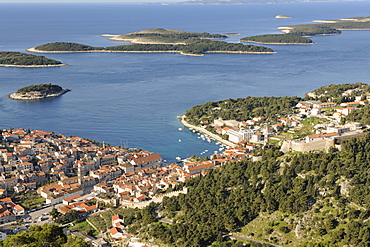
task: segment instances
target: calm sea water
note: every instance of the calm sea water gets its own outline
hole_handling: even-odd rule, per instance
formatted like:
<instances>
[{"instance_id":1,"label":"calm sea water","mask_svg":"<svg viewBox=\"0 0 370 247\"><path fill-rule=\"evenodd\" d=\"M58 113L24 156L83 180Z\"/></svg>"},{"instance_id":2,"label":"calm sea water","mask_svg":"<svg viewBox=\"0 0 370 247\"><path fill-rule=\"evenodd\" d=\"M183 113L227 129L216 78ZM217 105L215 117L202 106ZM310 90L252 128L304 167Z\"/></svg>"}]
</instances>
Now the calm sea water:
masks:
<instances>
[{"instance_id":1,"label":"calm sea water","mask_svg":"<svg viewBox=\"0 0 370 247\"><path fill-rule=\"evenodd\" d=\"M176 117L195 105L222 99L252 96L302 96L307 92L323 85L356 82L369 83L370 73L370 31L345 31L339 36L314 37L315 46L269 46L279 53L271 55L208 54L203 57L190 57L177 54L129 54L107 53L65 54L44 54L49 57L70 65L57 68L0 68L0 128L23 128L38 129L103 141L116 145L125 144L160 153L165 159L173 161L176 156L185 157L207 150L211 153L219 147L200 140L190 130L178 131L181 126ZM218 33L237 32L243 36L233 36L226 41L235 42L242 37L261 34L278 33L277 27L287 25L306 23L318 19L336 19L357 16L369 16L370 2L334 2L324 3L269 4L217 6L96 4L0 4L0 51L23 51L28 48L49 42L64 41L82 43L95 46L107 46L120 44L99 36L101 34L120 34L157 27L188 31ZM11 100L5 96L24 86L42 83L54 83L73 90L57 99L24 102ZM277 14L292 15L292 19L273 19Z\"/></svg>"}]
</instances>

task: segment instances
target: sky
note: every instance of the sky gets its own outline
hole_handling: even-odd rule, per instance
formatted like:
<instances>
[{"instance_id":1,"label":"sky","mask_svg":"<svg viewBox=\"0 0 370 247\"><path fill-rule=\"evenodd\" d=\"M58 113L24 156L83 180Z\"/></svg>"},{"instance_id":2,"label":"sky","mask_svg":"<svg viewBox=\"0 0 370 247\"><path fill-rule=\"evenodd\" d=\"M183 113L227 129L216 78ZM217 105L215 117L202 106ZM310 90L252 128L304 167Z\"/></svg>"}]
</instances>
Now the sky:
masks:
<instances>
[{"instance_id":1,"label":"sky","mask_svg":"<svg viewBox=\"0 0 370 247\"><path fill-rule=\"evenodd\" d=\"M0 0L0 3L70 3L83 2L102 3L106 3L111 2L118 3L137 2L153 2L150 0Z\"/></svg>"}]
</instances>

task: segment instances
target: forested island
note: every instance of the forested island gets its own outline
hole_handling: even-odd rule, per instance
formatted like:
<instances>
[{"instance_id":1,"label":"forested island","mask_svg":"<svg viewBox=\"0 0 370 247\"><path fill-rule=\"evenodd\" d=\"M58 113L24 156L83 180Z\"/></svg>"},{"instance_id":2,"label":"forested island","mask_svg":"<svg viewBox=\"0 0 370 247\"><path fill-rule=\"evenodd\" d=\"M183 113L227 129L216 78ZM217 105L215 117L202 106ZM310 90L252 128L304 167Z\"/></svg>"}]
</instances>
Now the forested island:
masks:
<instances>
[{"instance_id":1,"label":"forested island","mask_svg":"<svg viewBox=\"0 0 370 247\"><path fill-rule=\"evenodd\" d=\"M267 54L275 53L272 49L262 46L246 45L238 43L230 43L222 41L216 41L210 39L223 39L228 36L220 34L199 33L187 32L164 29L150 29L123 35L117 35L112 38L111 39L134 43L130 45L123 45L107 47L94 47L82 44L63 42L47 43L27 50L31 52L50 53L85 52L111 52L154 53L171 52L186 55L202 56L206 53L216 53ZM111 35L103 35L106 36L113 36Z\"/></svg>"},{"instance_id":2,"label":"forested island","mask_svg":"<svg viewBox=\"0 0 370 247\"><path fill-rule=\"evenodd\" d=\"M307 24L295 25L283 27L279 27L278 29L281 29L284 34L271 34L246 37L239 40L245 42L252 42L264 44L313 44L312 40L308 39L307 37L317 36L322 35L336 35L341 33L341 30L370 30L370 17L355 17L353 18L349 18L337 20L315 21L316 22L321 22L323 23L311 24Z\"/></svg>"},{"instance_id":3,"label":"forested island","mask_svg":"<svg viewBox=\"0 0 370 247\"><path fill-rule=\"evenodd\" d=\"M41 56L17 52L11 52L4 51L0 52L0 66L15 67L47 67L62 66L67 64L63 64L59 61L58 61Z\"/></svg>"},{"instance_id":4,"label":"forested island","mask_svg":"<svg viewBox=\"0 0 370 247\"><path fill-rule=\"evenodd\" d=\"M57 53L80 52L122 52L143 53L147 52L152 53L170 52L179 53L185 55L202 55L206 53L226 53L257 54L271 54L275 52L271 49L263 46L245 45L238 43L230 43L219 41L201 40L193 43L184 45L180 44L176 45L168 44L140 44L124 45L108 47L94 47L80 44L64 42L49 43L44 45L41 45L34 48L28 49L28 51L46 53Z\"/></svg>"},{"instance_id":5,"label":"forested island","mask_svg":"<svg viewBox=\"0 0 370 247\"><path fill-rule=\"evenodd\" d=\"M186 44L195 42L201 39L224 39L228 36L221 34L212 34L204 32L203 33L189 32L174 30L159 28L152 28L154 29L149 29L122 35L101 35L104 36L108 36L110 40L122 41L124 42L144 44Z\"/></svg>"},{"instance_id":6,"label":"forested island","mask_svg":"<svg viewBox=\"0 0 370 247\"><path fill-rule=\"evenodd\" d=\"M301 45L313 44L312 40L307 38L296 35L288 34L268 34L266 35L260 35L247 37L240 39L240 41L245 42L251 42L265 44L279 44L288 45L292 44Z\"/></svg>"},{"instance_id":7,"label":"forested island","mask_svg":"<svg viewBox=\"0 0 370 247\"><path fill-rule=\"evenodd\" d=\"M48 98L56 97L60 96L69 91L71 91L69 89L65 89L58 85L54 85L49 83L50 84L43 84L27 86L17 90L15 93L8 95L9 98L19 100L32 100Z\"/></svg>"}]
</instances>

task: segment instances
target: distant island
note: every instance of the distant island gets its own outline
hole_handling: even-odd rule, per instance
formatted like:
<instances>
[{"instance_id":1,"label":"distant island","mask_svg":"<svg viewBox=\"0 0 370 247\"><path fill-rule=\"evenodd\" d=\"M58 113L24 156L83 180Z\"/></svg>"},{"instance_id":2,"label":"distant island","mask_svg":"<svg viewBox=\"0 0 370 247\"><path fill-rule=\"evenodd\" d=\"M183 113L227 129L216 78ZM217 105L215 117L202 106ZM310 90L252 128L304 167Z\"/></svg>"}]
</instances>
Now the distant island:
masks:
<instances>
[{"instance_id":1,"label":"distant island","mask_svg":"<svg viewBox=\"0 0 370 247\"><path fill-rule=\"evenodd\" d=\"M12 94L8 95L9 98L17 100L34 100L48 98L56 97L60 96L69 91L71 91L69 89L65 89L58 85L53 85L49 83L50 84L43 84L27 86L17 90L17 92Z\"/></svg>"},{"instance_id":2,"label":"distant island","mask_svg":"<svg viewBox=\"0 0 370 247\"><path fill-rule=\"evenodd\" d=\"M13 67L48 67L63 66L67 64L63 64L59 61L58 61L41 56L17 52L13 52L4 51L0 52L0 66Z\"/></svg>"},{"instance_id":3,"label":"distant island","mask_svg":"<svg viewBox=\"0 0 370 247\"><path fill-rule=\"evenodd\" d=\"M328 20L312 21L315 22L321 22L317 24L306 24L287 26L283 27L279 27L284 34L270 34L253 36L249 37L241 38L240 41L245 42L250 42L264 44L269 44L298 45L313 44L312 40L308 39L307 37L317 36L322 35L336 35L341 33L341 30L370 30L370 17L356 17L352 18L349 18L337 20Z\"/></svg>"},{"instance_id":4,"label":"distant island","mask_svg":"<svg viewBox=\"0 0 370 247\"><path fill-rule=\"evenodd\" d=\"M58 42L41 45L27 50L31 52L48 53L60 53L83 52L118 52L141 53L159 53L166 52L179 53L185 55L198 56L202 56L206 53L229 53L252 54L270 54L275 53L272 49L262 46L246 45L239 43L230 43L222 41L209 40L212 39L220 39L225 38L228 36L220 34L198 33L178 31L173 30L156 28L123 35L102 35L112 37L111 39L127 42L136 43L131 45L123 45L107 47L94 47L82 44L66 42Z\"/></svg>"},{"instance_id":5,"label":"distant island","mask_svg":"<svg viewBox=\"0 0 370 247\"><path fill-rule=\"evenodd\" d=\"M274 17L277 19L288 18L292 18L291 17L284 15L278 15Z\"/></svg>"},{"instance_id":6,"label":"distant island","mask_svg":"<svg viewBox=\"0 0 370 247\"><path fill-rule=\"evenodd\" d=\"M310 2L331 2L335 0L273 0L275 1L267 0L226 0L228 1L222 0L187 0L189 1L184 1L179 3L179 4L200 5L232 5L239 4L237 5L244 4L277 4L282 3L284 4L289 3ZM338 0L341 1L346 1L344 0Z\"/></svg>"}]
</instances>

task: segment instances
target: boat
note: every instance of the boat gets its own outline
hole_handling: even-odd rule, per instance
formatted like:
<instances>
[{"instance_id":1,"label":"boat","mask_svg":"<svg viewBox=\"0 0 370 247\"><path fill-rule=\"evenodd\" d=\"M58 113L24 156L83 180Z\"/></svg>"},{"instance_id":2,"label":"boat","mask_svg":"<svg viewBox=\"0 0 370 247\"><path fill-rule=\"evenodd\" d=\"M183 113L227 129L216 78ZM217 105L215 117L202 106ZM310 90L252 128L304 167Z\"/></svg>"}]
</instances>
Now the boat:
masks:
<instances>
[{"instance_id":1,"label":"boat","mask_svg":"<svg viewBox=\"0 0 370 247\"><path fill-rule=\"evenodd\" d=\"M176 160L179 161L181 160L181 157L176 157Z\"/></svg>"},{"instance_id":2,"label":"boat","mask_svg":"<svg viewBox=\"0 0 370 247\"><path fill-rule=\"evenodd\" d=\"M182 128L178 128L179 132L180 131L184 130Z\"/></svg>"},{"instance_id":3,"label":"boat","mask_svg":"<svg viewBox=\"0 0 370 247\"><path fill-rule=\"evenodd\" d=\"M180 139L177 141L182 142L182 140Z\"/></svg>"}]
</instances>

